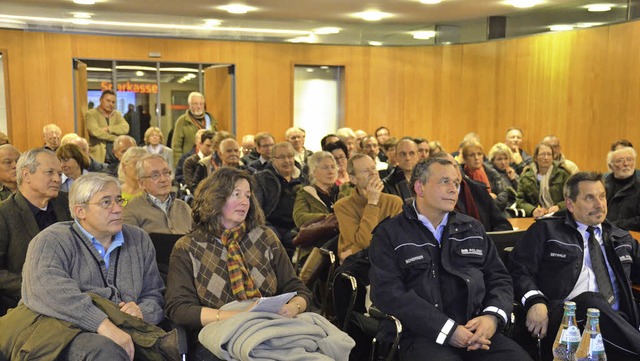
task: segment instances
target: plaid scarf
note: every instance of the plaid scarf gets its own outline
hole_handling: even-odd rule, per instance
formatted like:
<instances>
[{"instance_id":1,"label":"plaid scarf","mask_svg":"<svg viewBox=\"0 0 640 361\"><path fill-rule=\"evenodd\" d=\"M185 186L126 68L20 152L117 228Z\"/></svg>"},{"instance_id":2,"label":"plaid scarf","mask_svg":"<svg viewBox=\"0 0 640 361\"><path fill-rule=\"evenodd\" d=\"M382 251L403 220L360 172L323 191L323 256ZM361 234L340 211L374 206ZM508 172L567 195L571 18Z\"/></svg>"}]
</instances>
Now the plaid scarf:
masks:
<instances>
[{"instance_id":1,"label":"plaid scarf","mask_svg":"<svg viewBox=\"0 0 640 361\"><path fill-rule=\"evenodd\" d=\"M227 248L227 267L231 284L231 289L233 294L237 300L244 300L262 296L258 288L255 287L254 282L246 267L238 242L243 237L246 232L246 225L244 221L241 224L231 229L227 229L223 231L220 237L222 244Z\"/></svg>"}]
</instances>

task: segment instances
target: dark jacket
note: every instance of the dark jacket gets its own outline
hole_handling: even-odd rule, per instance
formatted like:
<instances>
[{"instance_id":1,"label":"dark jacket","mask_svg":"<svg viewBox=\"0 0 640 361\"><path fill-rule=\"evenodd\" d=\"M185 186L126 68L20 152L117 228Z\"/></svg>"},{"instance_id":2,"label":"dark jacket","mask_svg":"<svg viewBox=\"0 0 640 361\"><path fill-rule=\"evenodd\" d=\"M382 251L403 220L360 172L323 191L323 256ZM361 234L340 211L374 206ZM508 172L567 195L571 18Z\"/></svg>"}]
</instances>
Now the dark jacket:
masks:
<instances>
[{"instance_id":1,"label":"dark jacket","mask_svg":"<svg viewBox=\"0 0 640 361\"><path fill-rule=\"evenodd\" d=\"M257 185L256 189L254 193L267 218L271 215L276 208L282 195L282 182L286 181L282 176L281 177L269 161L269 165L262 171L255 173L254 175ZM291 180L297 187L302 187L308 184L308 180L302 172L299 177Z\"/></svg>"},{"instance_id":2,"label":"dark jacket","mask_svg":"<svg viewBox=\"0 0 640 361\"><path fill-rule=\"evenodd\" d=\"M516 300L528 308L537 303L545 302L551 308L560 307L574 287L582 268L584 241L571 214L566 212L560 212L557 216L536 221L519 240L514 248L509 265L514 284ZM627 232L606 221L602 225L606 257L618 281L619 287L619 309L629 315L632 326L638 327L638 312L632 295L631 282L640 282L640 250L637 241Z\"/></svg>"},{"instance_id":3,"label":"dark jacket","mask_svg":"<svg viewBox=\"0 0 640 361\"><path fill-rule=\"evenodd\" d=\"M440 283L438 263L443 264L441 268L467 286L456 299L465 304L467 320L482 314L494 314L501 324L505 324L512 309L513 293L511 279L498 255L496 249L477 220L456 212L449 213L448 223L443 233L439 261L437 261L439 246L426 227L418 220L414 205L404 204L402 213L381 223L374 231L369 251L370 263L371 298L374 304L382 311L396 316L402 323L406 331L402 337L423 337L440 344L447 344L457 326L443 311L443 296L440 292Z\"/></svg>"},{"instance_id":4,"label":"dark jacket","mask_svg":"<svg viewBox=\"0 0 640 361\"><path fill-rule=\"evenodd\" d=\"M393 169L389 175L383 179L384 188L383 191L385 193L394 195L398 196L406 203L412 203L413 194L412 193L409 185L405 178L404 172L397 166L393 168Z\"/></svg>"},{"instance_id":5,"label":"dark jacket","mask_svg":"<svg viewBox=\"0 0 640 361\"><path fill-rule=\"evenodd\" d=\"M494 201L498 209L502 212L509 206L515 202L515 198L516 194L515 190L511 188L511 182L505 183L502 177L498 171L489 163L485 161L484 168L491 186L491 192L497 196Z\"/></svg>"},{"instance_id":6,"label":"dark jacket","mask_svg":"<svg viewBox=\"0 0 640 361\"><path fill-rule=\"evenodd\" d=\"M3 302L6 307L14 307L19 299L21 294L22 270L29 243L40 231L38 225L31 209L21 192L18 191L0 204L0 309ZM50 199L49 203L52 207L58 222L72 220L69 209L67 192L59 192L58 198Z\"/></svg>"},{"instance_id":7,"label":"dark jacket","mask_svg":"<svg viewBox=\"0 0 640 361\"><path fill-rule=\"evenodd\" d=\"M479 214L481 222L487 232L510 230L514 229L513 228L509 221L504 217L501 211L497 207L494 200L489 194L484 184L470 179L464 175L460 193L458 199L457 208L461 207L464 203L465 200L464 187L468 187L473 198Z\"/></svg>"},{"instance_id":8,"label":"dark jacket","mask_svg":"<svg viewBox=\"0 0 640 361\"><path fill-rule=\"evenodd\" d=\"M605 185L607 200L608 211L607 215L607 219L618 227L633 231L640 231L640 178L636 177L627 185L614 194L613 190L614 188L613 182L614 182L613 174L609 174L605 179Z\"/></svg>"},{"instance_id":9,"label":"dark jacket","mask_svg":"<svg viewBox=\"0 0 640 361\"><path fill-rule=\"evenodd\" d=\"M527 216L531 217L534 209L539 205L540 186L535 173L532 167L526 167L520 176L516 199L517 207L525 210ZM570 173L561 166L554 164L549 182L549 192L554 203L560 207L560 209L564 209L565 205L563 192L563 188L566 181L570 176Z\"/></svg>"}]
</instances>

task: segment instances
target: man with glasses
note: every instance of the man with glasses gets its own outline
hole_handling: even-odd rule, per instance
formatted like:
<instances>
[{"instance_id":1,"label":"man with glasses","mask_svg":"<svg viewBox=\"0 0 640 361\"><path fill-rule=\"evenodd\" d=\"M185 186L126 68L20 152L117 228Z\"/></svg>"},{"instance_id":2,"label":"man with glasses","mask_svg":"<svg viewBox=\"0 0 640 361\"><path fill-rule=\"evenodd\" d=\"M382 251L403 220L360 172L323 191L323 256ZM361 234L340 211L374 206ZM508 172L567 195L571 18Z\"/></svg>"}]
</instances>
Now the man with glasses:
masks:
<instances>
[{"instance_id":1,"label":"man with glasses","mask_svg":"<svg viewBox=\"0 0 640 361\"><path fill-rule=\"evenodd\" d=\"M390 194L396 195L403 199L406 202L410 203L412 200L412 196L409 184L411 173L418 160L418 147L414 140L409 137L405 137L400 140L396 147L396 157L398 164L383 181L384 185L384 192Z\"/></svg>"},{"instance_id":2,"label":"man with glasses","mask_svg":"<svg viewBox=\"0 0 640 361\"><path fill-rule=\"evenodd\" d=\"M191 230L192 224L191 209L184 201L175 198L175 194L171 193L171 178L172 172L167 162L158 154L147 154L136 163L136 172L143 193L130 201L123 211L123 222L140 227L148 233L185 234Z\"/></svg>"},{"instance_id":3,"label":"man with glasses","mask_svg":"<svg viewBox=\"0 0 640 361\"><path fill-rule=\"evenodd\" d=\"M9 144L0 145L0 201L6 199L17 190L16 171L17 160L20 158L20 152L15 147Z\"/></svg>"},{"instance_id":4,"label":"man with glasses","mask_svg":"<svg viewBox=\"0 0 640 361\"><path fill-rule=\"evenodd\" d=\"M268 162L271 158L271 150L275 143L275 139L270 133L264 132L259 132L255 137L256 151L260 154L259 158L249 163L248 165L251 170L255 172L260 171L265 169L268 164Z\"/></svg>"},{"instance_id":5,"label":"man with glasses","mask_svg":"<svg viewBox=\"0 0 640 361\"><path fill-rule=\"evenodd\" d=\"M628 147L624 147L609 152L607 156L607 164L612 173L606 176L605 181L607 200L609 211L607 215L607 219L618 227L633 231L640 231L640 178L635 176L636 156L636 152L634 148Z\"/></svg>"},{"instance_id":6,"label":"man with glasses","mask_svg":"<svg viewBox=\"0 0 640 361\"><path fill-rule=\"evenodd\" d=\"M0 205L0 314L4 313L1 308L15 307L20 298L20 291L22 280L22 271L29 242L42 230L59 221L66 221L71 219L68 206L66 193L59 191L62 171L60 162L53 152L42 148L37 148L25 152L18 160L16 167L16 179L18 190Z\"/></svg>"},{"instance_id":7,"label":"man with glasses","mask_svg":"<svg viewBox=\"0 0 640 361\"><path fill-rule=\"evenodd\" d=\"M40 322L46 321L50 326L60 320L55 332L40 340L34 340L33 348L43 347L45 351L56 340L55 348L47 354L59 360L134 360L134 343L141 339L131 335L137 332L144 334L148 342L155 345L149 338L157 339L166 333L154 326L164 319L163 308L163 283L155 261L155 251L149 236L139 228L123 224L122 213L126 202L122 197L119 183L114 177L99 173L89 173L78 178L72 186L69 195L69 207L75 220L51 226L34 238L29 247L24 268L23 302L26 307L18 310L26 313L30 311L36 314ZM169 334L171 340L164 349L162 340L158 349L149 349L149 344L136 344L136 353L147 346L146 352L157 352L156 359L179 360L173 338L174 334ZM20 323L14 328L20 329Z\"/></svg>"}]
</instances>

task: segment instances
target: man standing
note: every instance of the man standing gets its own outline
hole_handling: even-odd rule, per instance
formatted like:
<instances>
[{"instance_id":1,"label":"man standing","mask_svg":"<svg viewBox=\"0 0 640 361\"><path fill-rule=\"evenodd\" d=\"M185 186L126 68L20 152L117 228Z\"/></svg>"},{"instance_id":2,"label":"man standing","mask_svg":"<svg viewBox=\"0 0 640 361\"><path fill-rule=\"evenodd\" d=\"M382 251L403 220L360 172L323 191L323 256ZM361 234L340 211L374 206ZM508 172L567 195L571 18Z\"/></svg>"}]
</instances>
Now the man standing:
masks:
<instances>
[{"instance_id":1,"label":"man standing","mask_svg":"<svg viewBox=\"0 0 640 361\"><path fill-rule=\"evenodd\" d=\"M406 137L400 140L396 147L396 157L398 164L383 181L384 185L384 192L390 194L397 195L406 202L412 202L412 196L409 183L408 183L411 177L411 173L418 160L418 149L416 144L413 139Z\"/></svg>"},{"instance_id":2,"label":"man standing","mask_svg":"<svg viewBox=\"0 0 640 361\"><path fill-rule=\"evenodd\" d=\"M174 127L171 145L173 150L174 164L178 164L180 157L191 150L194 145L194 137L199 129L217 130L217 122L210 114L205 111L205 98L201 93L195 92L191 92L188 97L189 108L186 113L178 118Z\"/></svg>"},{"instance_id":3,"label":"man standing","mask_svg":"<svg viewBox=\"0 0 640 361\"><path fill-rule=\"evenodd\" d=\"M367 154L357 154L348 160L347 168L351 183L355 184L355 190L348 196L337 201L334 206L334 211L338 220L340 232L338 243L338 254L341 261L363 249L368 248L372 238L371 231L385 218L395 216L402 211L402 200L396 196L383 193L383 184L378 174L375 163Z\"/></svg>"},{"instance_id":4,"label":"man standing","mask_svg":"<svg viewBox=\"0 0 640 361\"><path fill-rule=\"evenodd\" d=\"M66 193L59 191L62 171L60 162L53 152L42 148L37 148L25 152L19 159L16 166L18 191L0 204L0 307L15 307L20 297L20 290L22 279L22 270L29 242L42 230L59 221L66 221L71 219L68 206Z\"/></svg>"},{"instance_id":5,"label":"man standing","mask_svg":"<svg viewBox=\"0 0 640 361\"><path fill-rule=\"evenodd\" d=\"M383 311L394 315L402 322L403 332L400 347L400 360L425 360L425 355L434 360L531 360L524 351L512 340L499 331L507 322L512 309L513 291L510 277L500 259L494 245L488 238L481 224L473 218L454 212L461 180L457 166L445 159L430 158L418 162L413 171L410 183L415 199L411 204L404 204L402 213L378 226L374 232L369 251L371 266L370 274L372 302Z\"/></svg>"},{"instance_id":6,"label":"man standing","mask_svg":"<svg viewBox=\"0 0 640 361\"><path fill-rule=\"evenodd\" d=\"M260 171L265 169L268 163L271 158L271 149L275 144L275 140L273 136L269 133L265 132L261 132L255 135L256 149L259 154L259 158L255 160L248 164L249 168L255 172Z\"/></svg>"},{"instance_id":7,"label":"man standing","mask_svg":"<svg viewBox=\"0 0 640 361\"><path fill-rule=\"evenodd\" d=\"M288 129L285 133L286 140L293 146L294 151L295 161L304 169L306 165L307 158L313 154L313 151L308 150L304 147L306 134L301 128L293 127Z\"/></svg>"},{"instance_id":8,"label":"man standing","mask_svg":"<svg viewBox=\"0 0 640 361\"><path fill-rule=\"evenodd\" d=\"M85 116L86 129L89 135L90 154L92 158L99 162L104 163L107 158L107 149L111 150L112 143L118 135L123 135L128 134L130 127L120 112L116 110L116 97L114 92L110 90L104 90L100 98L100 104L98 107L88 110Z\"/></svg>"},{"instance_id":9,"label":"man standing","mask_svg":"<svg viewBox=\"0 0 640 361\"><path fill-rule=\"evenodd\" d=\"M9 144L0 145L0 201L9 198L10 195L17 191L16 168L17 162L20 156L20 152L13 146Z\"/></svg>"},{"instance_id":10,"label":"man standing","mask_svg":"<svg viewBox=\"0 0 640 361\"><path fill-rule=\"evenodd\" d=\"M578 166L570 160L565 158L564 154L563 154L559 139L556 135L549 135L542 138L542 143L548 144L552 147L554 155L554 161L558 162L559 164L563 164L565 169L571 174L576 174L579 170Z\"/></svg>"},{"instance_id":11,"label":"man standing","mask_svg":"<svg viewBox=\"0 0 640 361\"><path fill-rule=\"evenodd\" d=\"M188 233L192 227L191 209L184 201L175 198L175 195L171 193L171 176L172 172L168 164L160 154L147 154L140 159L136 165L137 176L143 193L130 201L124 209L123 214L124 223L137 226L149 233L182 234Z\"/></svg>"},{"instance_id":12,"label":"man standing","mask_svg":"<svg viewBox=\"0 0 640 361\"><path fill-rule=\"evenodd\" d=\"M54 152L55 152L60 145L61 137L62 133L60 128L55 124L48 124L43 127L43 135L44 145L43 147Z\"/></svg>"},{"instance_id":13,"label":"man standing","mask_svg":"<svg viewBox=\"0 0 640 361\"><path fill-rule=\"evenodd\" d=\"M134 345L131 336L123 329L145 320L142 327L154 330L150 324L157 324L163 320L163 283L155 261L155 251L147 234L137 227L123 225L122 219L123 199L118 181L109 175L98 173L91 173L79 177L74 183L69 194L69 204L75 221L59 223L47 229L34 238L29 247L24 268L24 283L22 289L23 302L28 309L42 316L67 322L77 329L77 333L60 352L59 360L134 360ZM130 320L121 313L133 316ZM173 359L168 355L161 355L168 359ZM51 342L44 338L43 343Z\"/></svg>"},{"instance_id":14,"label":"man standing","mask_svg":"<svg viewBox=\"0 0 640 361\"><path fill-rule=\"evenodd\" d=\"M563 303L569 299L577 304L576 317L584 323L586 308L593 307L600 309L600 327L605 341L607 354L610 360L638 360L640 349L639 315L632 293L631 282L640 282L640 251L637 243L629 233L606 221L607 207L605 188L599 174L580 172L570 177L564 185L564 193L567 210L554 217L540 219L532 225L517 243L511 255L510 270L513 277L516 298L527 309L526 324L527 330L535 337L542 338L542 350L547 359L551 359L551 347L563 316Z\"/></svg>"},{"instance_id":15,"label":"man standing","mask_svg":"<svg viewBox=\"0 0 640 361\"><path fill-rule=\"evenodd\" d=\"M640 231L640 178L636 177L636 152L634 148L628 147L625 147L609 152L607 156L607 163L611 173L606 176L605 181L605 185L607 196L607 203L609 211L606 218L612 223L619 227L633 231Z\"/></svg>"}]
</instances>

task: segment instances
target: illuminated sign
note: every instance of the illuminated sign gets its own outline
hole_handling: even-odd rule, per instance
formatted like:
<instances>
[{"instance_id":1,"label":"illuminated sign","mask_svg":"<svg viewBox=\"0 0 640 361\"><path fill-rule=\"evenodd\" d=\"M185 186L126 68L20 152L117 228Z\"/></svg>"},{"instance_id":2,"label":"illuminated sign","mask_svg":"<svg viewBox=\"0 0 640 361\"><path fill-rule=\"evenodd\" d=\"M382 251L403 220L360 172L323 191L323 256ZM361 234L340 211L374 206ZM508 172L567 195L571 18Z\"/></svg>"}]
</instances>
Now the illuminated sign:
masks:
<instances>
[{"instance_id":1,"label":"illuminated sign","mask_svg":"<svg viewBox=\"0 0 640 361\"><path fill-rule=\"evenodd\" d=\"M149 93L158 93L158 84L133 83L128 81L125 83L117 83L117 91L120 92ZM102 81L101 84L101 91L109 90L113 90L113 86L111 82Z\"/></svg>"}]
</instances>

